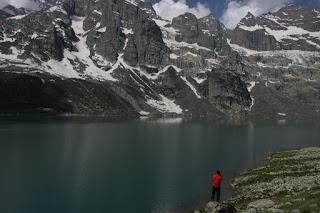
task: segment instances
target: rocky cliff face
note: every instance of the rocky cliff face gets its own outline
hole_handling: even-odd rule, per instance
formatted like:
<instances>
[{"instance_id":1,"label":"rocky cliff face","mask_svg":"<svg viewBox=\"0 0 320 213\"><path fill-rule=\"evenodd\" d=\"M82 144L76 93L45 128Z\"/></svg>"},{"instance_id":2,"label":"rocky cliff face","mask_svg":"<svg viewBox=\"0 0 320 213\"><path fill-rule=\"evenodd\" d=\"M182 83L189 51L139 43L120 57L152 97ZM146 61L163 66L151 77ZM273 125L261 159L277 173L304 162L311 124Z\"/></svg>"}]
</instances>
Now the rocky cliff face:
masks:
<instances>
[{"instance_id":1,"label":"rocky cliff face","mask_svg":"<svg viewBox=\"0 0 320 213\"><path fill-rule=\"evenodd\" d=\"M255 17L250 13L239 23L234 31L231 39L231 43L237 44L243 47L259 51L282 50L292 50L315 51L319 51L320 47L320 36L319 32L320 26L320 9L304 8L293 5L289 5L274 13L270 13Z\"/></svg>"},{"instance_id":2,"label":"rocky cliff face","mask_svg":"<svg viewBox=\"0 0 320 213\"><path fill-rule=\"evenodd\" d=\"M250 114L256 116L261 117L272 117L285 119L294 115L309 114L318 114L320 104L319 99L320 90L319 89L320 33L319 35L320 27L320 11L316 8L304 8L293 5L289 5L274 13L270 13L255 17L250 13L242 20L231 34L229 42L230 46L241 55L245 69L250 75L251 82L255 85L252 89L251 94L255 102ZM279 117L277 114L284 115Z\"/></svg>"},{"instance_id":3,"label":"rocky cliff face","mask_svg":"<svg viewBox=\"0 0 320 213\"><path fill-rule=\"evenodd\" d=\"M229 45L227 38L228 33L224 26L212 15L199 19L188 13L175 18L171 22L160 18L153 9L150 1L128 0L66 0L62 2L52 1L41 2L49 6L26 15L3 19L0 23L0 75L5 77L0 78L4 89L0 93L1 98L12 97L11 101L0 106L3 112L12 111L37 111L41 109L52 112L83 113L147 115L152 114L166 114L220 116L234 114L246 115L255 112L253 89L256 84L258 72L256 66L258 60L269 62L267 57L243 55L233 44ZM20 88L33 88L28 92L19 94L20 89L8 90L16 84ZM291 91L285 86L279 97L287 97L284 91ZM260 72L260 76L270 75L267 69ZM46 94L54 96L53 101L45 99ZM28 85L23 85L24 79L28 79ZM31 102L38 97L40 102ZM10 79L10 86L4 79ZM22 110L25 105L27 110Z\"/></svg>"}]
</instances>

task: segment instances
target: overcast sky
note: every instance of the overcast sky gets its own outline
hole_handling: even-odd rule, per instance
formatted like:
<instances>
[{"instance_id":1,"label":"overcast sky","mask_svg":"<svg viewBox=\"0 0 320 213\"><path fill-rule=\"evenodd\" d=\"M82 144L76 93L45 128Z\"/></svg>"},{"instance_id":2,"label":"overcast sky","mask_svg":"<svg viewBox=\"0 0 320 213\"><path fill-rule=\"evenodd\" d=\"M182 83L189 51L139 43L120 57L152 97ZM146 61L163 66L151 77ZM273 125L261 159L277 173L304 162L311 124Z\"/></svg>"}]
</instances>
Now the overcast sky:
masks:
<instances>
[{"instance_id":1,"label":"overcast sky","mask_svg":"<svg viewBox=\"0 0 320 213\"><path fill-rule=\"evenodd\" d=\"M320 0L152 0L155 9L160 16L167 19L171 19L176 16L182 14L186 12L190 12L195 14L196 16L201 17L207 15L211 12L218 16L223 23L229 28L234 28L241 18L243 18L249 11L255 15L259 15L267 12L271 12L275 11L279 9L287 4L292 3L298 4L303 6L307 6L320 7Z\"/></svg>"}]
</instances>

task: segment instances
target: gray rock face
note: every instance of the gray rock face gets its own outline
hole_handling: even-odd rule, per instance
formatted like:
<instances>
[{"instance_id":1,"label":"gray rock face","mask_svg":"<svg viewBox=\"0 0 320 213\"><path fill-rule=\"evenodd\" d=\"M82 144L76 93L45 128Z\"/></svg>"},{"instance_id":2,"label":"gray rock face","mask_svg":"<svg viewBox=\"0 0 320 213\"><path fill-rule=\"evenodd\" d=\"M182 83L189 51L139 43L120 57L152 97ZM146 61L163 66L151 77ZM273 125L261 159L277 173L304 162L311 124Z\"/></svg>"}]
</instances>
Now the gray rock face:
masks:
<instances>
[{"instance_id":1,"label":"gray rock face","mask_svg":"<svg viewBox=\"0 0 320 213\"><path fill-rule=\"evenodd\" d=\"M69 79L62 79L58 77L46 75L41 75L34 76L26 74L8 73L0 72L0 97L7 101L0 103L0 109L1 113L8 113L12 114L19 113L40 113L47 114L76 113L76 114L89 113L101 114L113 116L135 116L137 113L136 109L124 98L119 95L114 87L106 82L101 82L95 83L88 81Z\"/></svg>"},{"instance_id":2,"label":"gray rock face","mask_svg":"<svg viewBox=\"0 0 320 213\"><path fill-rule=\"evenodd\" d=\"M180 33L180 34L177 35L175 39L179 42L184 41L188 43L197 43L197 41L199 33L198 18L197 20L196 16L190 13L186 13L177 17L172 20L172 25L175 29L179 29Z\"/></svg>"},{"instance_id":3,"label":"gray rock face","mask_svg":"<svg viewBox=\"0 0 320 213\"><path fill-rule=\"evenodd\" d=\"M136 47L138 54L138 64L156 65L156 66L168 64L169 60L169 55L170 51L169 50L164 43L162 38L162 34L160 29L155 23L155 22L148 19L143 14L139 14L135 24L133 28L135 40Z\"/></svg>"},{"instance_id":4,"label":"gray rock face","mask_svg":"<svg viewBox=\"0 0 320 213\"><path fill-rule=\"evenodd\" d=\"M61 4L64 0L32 0L37 3L38 3L38 8L35 10L44 10L48 9L53 6Z\"/></svg>"},{"instance_id":5,"label":"gray rock face","mask_svg":"<svg viewBox=\"0 0 320 213\"><path fill-rule=\"evenodd\" d=\"M175 40L179 42L184 42L192 44L195 43L199 44L201 46L206 47L212 50L220 50L228 46L226 40L226 31L224 27L213 15L209 15L200 19L197 19L196 16L190 13L186 13L177 17L172 20L172 25L174 28L179 30L179 34L176 35Z\"/></svg>"},{"instance_id":6,"label":"gray rock face","mask_svg":"<svg viewBox=\"0 0 320 213\"><path fill-rule=\"evenodd\" d=\"M64 0L62 4L64 9L66 10L69 15L83 16L87 15L88 6L91 5L91 1L79 0Z\"/></svg>"},{"instance_id":7,"label":"gray rock face","mask_svg":"<svg viewBox=\"0 0 320 213\"><path fill-rule=\"evenodd\" d=\"M59 60L63 60L64 54L63 56L64 49L74 50L77 48L72 44L78 40L71 26L71 22L68 16L60 10L52 12L47 11L43 12L34 12L22 19L8 19L0 22L1 33L0 34L0 39L3 41L0 47L1 52L12 53L13 50L22 53L17 56L22 59L31 58L40 63L40 61L47 61L51 58Z\"/></svg>"},{"instance_id":8,"label":"gray rock face","mask_svg":"<svg viewBox=\"0 0 320 213\"><path fill-rule=\"evenodd\" d=\"M278 12L266 14L256 17L249 13L246 17L241 20L232 34L231 39L231 43L237 44L243 47L259 51L280 50L293 50L316 51L320 51L320 37L318 32L320 31L320 10L318 9L300 7L293 5L289 5L279 10Z\"/></svg>"},{"instance_id":9,"label":"gray rock face","mask_svg":"<svg viewBox=\"0 0 320 213\"><path fill-rule=\"evenodd\" d=\"M284 120L295 117L301 114L307 117L312 117L318 114L319 104L318 98L319 90L319 73L320 67L318 62L320 58L319 39L319 9L315 8L305 8L289 5L274 13L265 14L258 17L248 14L241 22L234 31L230 46L242 56L237 64L231 63L229 67L239 66L238 70L242 71L249 74L253 87L251 91L251 95L254 101L250 111L250 116L255 118L276 119L280 119ZM279 117L279 113L286 116ZM230 60L234 62L239 60Z\"/></svg>"},{"instance_id":10,"label":"gray rock face","mask_svg":"<svg viewBox=\"0 0 320 213\"><path fill-rule=\"evenodd\" d=\"M281 50L280 46L274 37L270 35L266 34L265 30L256 30L252 32L249 32L241 28L237 28L234 32L232 39L232 42L236 44L242 44L240 45L249 49L253 49L258 51L277 50Z\"/></svg>"},{"instance_id":11,"label":"gray rock face","mask_svg":"<svg viewBox=\"0 0 320 213\"><path fill-rule=\"evenodd\" d=\"M170 56L171 63L181 69L184 75L191 77L196 77L198 74L208 72L214 67L219 67L220 62L226 59L230 61L234 59L228 57L233 54L231 49L227 42L227 31L223 25L212 14L197 20L196 16L190 13L186 13L175 18L171 22L160 19L156 19L156 22L161 28L164 40L166 44L172 52Z\"/></svg>"},{"instance_id":12,"label":"gray rock face","mask_svg":"<svg viewBox=\"0 0 320 213\"><path fill-rule=\"evenodd\" d=\"M146 13L147 13L149 17L154 18L159 18L159 17L156 13L152 5L152 2L149 0L140 0L139 4L138 2L138 7Z\"/></svg>"},{"instance_id":13,"label":"gray rock face","mask_svg":"<svg viewBox=\"0 0 320 213\"><path fill-rule=\"evenodd\" d=\"M232 72L225 70L220 70L214 69L209 76L209 92L208 96L210 101L221 106L225 108L231 108L235 110L241 110L243 105L248 108L251 106L253 100L251 98L246 85L239 76Z\"/></svg>"},{"instance_id":14,"label":"gray rock face","mask_svg":"<svg viewBox=\"0 0 320 213\"><path fill-rule=\"evenodd\" d=\"M153 14L147 3L143 4L144 8L142 9L133 4L123 0L118 0L116 1L69 1L66 8L72 8L67 10L78 15L86 15L84 23L84 30L89 30L87 43L94 53L100 55L106 59L113 62L118 59L119 54L124 53L124 58L132 65L138 65L148 64L160 66L168 63L169 54L169 50L165 45L162 39L162 35L159 28L148 15L149 13Z\"/></svg>"}]
</instances>

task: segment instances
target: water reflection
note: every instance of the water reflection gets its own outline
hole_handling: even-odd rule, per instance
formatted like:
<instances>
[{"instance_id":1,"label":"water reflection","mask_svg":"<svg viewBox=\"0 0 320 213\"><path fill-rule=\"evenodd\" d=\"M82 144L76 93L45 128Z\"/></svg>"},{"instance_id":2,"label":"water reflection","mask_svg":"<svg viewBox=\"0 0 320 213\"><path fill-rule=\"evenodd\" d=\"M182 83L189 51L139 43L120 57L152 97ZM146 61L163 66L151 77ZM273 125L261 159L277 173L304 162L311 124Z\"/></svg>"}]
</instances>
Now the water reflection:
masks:
<instances>
[{"instance_id":1,"label":"water reflection","mask_svg":"<svg viewBox=\"0 0 320 213\"><path fill-rule=\"evenodd\" d=\"M140 118L142 121L150 123L167 124L178 124L183 122L183 118L149 118L143 117L142 119Z\"/></svg>"},{"instance_id":2,"label":"water reflection","mask_svg":"<svg viewBox=\"0 0 320 213\"><path fill-rule=\"evenodd\" d=\"M312 123L304 124L251 123L238 125L205 121L184 121L180 119L112 122L98 120L88 121L67 120L35 122L31 121L0 122L1 141L0 146L0 166L1 170L0 185L1 189L0 194L0 208L4 212L62 212L120 212L151 212L160 212L175 210L188 209L205 204L210 196L210 175L213 170L221 169L224 176L223 197L229 196L231 190L228 184L234 175L245 169L254 167L261 163L266 155L273 151L311 146L319 146L320 133L319 124Z\"/></svg>"}]
</instances>

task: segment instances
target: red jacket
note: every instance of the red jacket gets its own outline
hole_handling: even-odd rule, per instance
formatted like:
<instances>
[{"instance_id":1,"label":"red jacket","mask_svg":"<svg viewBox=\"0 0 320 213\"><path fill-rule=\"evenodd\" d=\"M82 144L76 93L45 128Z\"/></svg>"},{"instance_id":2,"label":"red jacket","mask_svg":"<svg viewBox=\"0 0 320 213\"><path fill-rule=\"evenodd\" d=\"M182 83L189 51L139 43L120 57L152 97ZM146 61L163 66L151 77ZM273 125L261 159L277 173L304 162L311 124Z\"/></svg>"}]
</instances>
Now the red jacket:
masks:
<instances>
[{"instance_id":1,"label":"red jacket","mask_svg":"<svg viewBox=\"0 0 320 213\"><path fill-rule=\"evenodd\" d=\"M221 183L222 178L221 175L220 175L216 173L212 174L212 181L214 188L219 188Z\"/></svg>"}]
</instances>

